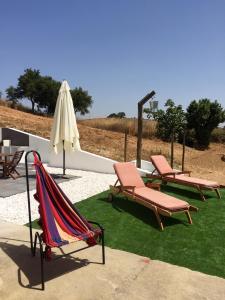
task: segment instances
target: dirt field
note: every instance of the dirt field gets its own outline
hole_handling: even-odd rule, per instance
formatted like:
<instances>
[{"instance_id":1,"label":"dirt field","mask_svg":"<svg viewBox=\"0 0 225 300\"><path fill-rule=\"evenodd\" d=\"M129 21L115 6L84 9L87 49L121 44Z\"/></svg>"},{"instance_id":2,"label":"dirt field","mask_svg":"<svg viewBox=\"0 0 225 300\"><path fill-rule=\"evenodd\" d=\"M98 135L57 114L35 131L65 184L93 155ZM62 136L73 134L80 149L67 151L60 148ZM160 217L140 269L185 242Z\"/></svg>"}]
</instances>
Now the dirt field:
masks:
<instances>
[{"instance_id":1,"label":"dirt field","mask_svg":"<svg viewBox=\"0 0 225 300\"><path fill-rule=\"evenodd\" d=\"M211 144L209 150L201 151L186 147L185 164L185 170L192 170L192 175L204 178L218 181L221 184L225 184L225 163L221 159L222 154L225 154L225 144ZM93 128L78 123L78 127L80 136L81 149L85 150L111 158L116 160L123 161L124 155L124 134L116 132ZM0 106L0 127L12 127L44 137L49 139L52 120L51 118L42 117ZM169 158L170 152L170 146L169 144L156 139L151 140L147 139L143 139L142 158L148 160L151 154L157 153L161 153L165 155ZM127 160L135 159L136 153L136 137L132 136L128 136L128 143ZM181 165L182 150L182 146L176 143L175 148L175 166L178 167Z\"/></svg>"}]
</instances>

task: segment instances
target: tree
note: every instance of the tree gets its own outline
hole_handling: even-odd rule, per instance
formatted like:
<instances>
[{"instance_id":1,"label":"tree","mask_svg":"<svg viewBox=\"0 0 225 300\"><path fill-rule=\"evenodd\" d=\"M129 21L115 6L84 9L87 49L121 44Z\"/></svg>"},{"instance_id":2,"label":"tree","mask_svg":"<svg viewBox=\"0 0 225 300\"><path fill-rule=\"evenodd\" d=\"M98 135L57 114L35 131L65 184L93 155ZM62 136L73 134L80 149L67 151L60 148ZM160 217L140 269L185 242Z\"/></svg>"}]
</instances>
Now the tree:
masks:
<instances>
[{"instance_id":1,"label":"tree","mask_svg":"<svg viewBox=\"0 0 225 300\"><path fill-rule=\"evenodd\" d=\"M70 90L70 91L74 106L75 112L80 112L81 115L86 115L84 114L89 113L89 109L92 105L93 101L91 96L87 93L89 92L84 90L80 87L73 89Z\"/></svg>"},{"instance_id":2,"label":"tree","mask_svg":"<svg viewBox=\"0 0 225 300\"><path fill-rule=\"evenodd\" d=\"M1 99L3 94L1 90L0 93L0 99Z\"/></svg>"},{"instance_id":3,"label":"tree","mask_svg":"<svg viewBox=\"0 0 225 300\"><path fill-rule=\"evenodd\" d=\"M32 112L34 113L36 107L39 110L44 109L47 113L51 114L54 112L58 94L60 87L61 83L55 80L50 76L41 76L39 70L29 68L25 70L23 75L18 78L18 84L16 88L11 86L7 90L8 99L12 101L13 99L18 101L19 100L25 98L31 101L32 107ZM73 100L75 112L79 112L83 115L89 112L89 108L91 107L93 102L92 97L87 92L80 87L71 90L71 95Z\"/></svg>"},{"instance_id":4,"label":"tree","mask_svg":"<svg viewBox=\"0 0 225 300\"><path fill-rule=\"evenodd\" d=\"M197 148L202 149L202 150L207 149L210 143L211 134L213 130L221 123L225 121L225 112L222 107L217 101L211 102L210 99L205 98L198 101L194 100L192 101L187 109L187 115L186 113L187 121L187 127L190 129L194 129L195 133L195 138L197 142Z\"/></svg>"},{"instance_id":5,"label":"tree","mask_svg":"<svg viewBox=\"0 0 225 300\"><path fill-rule=\"evenodd\" d=\"M186 119L185 117L185 113L183 110L181 105L176 106L172 99L168 99L165 104L166 109L165 111L161 109L156 112L153 113L148 111L148 117L149 119L152 114L154 118L157 122L156 129L156 133L158 137L165 141L170 141L172 132L174 132L175 138L176 140L178 136L181 132L182 132L185 126Z\"/></svg>"},{"instance_id":6,"label":"tree","mask_svg":"<svg viewBox=\"0 0 225 300\"><path fill-rule=\"evenodd\" d=\"M16 88L12 86L11 86L5 90L7 98L7 100L12 102L12 107L15 107L18 102L18 93Z\"/></svg>"},{"instance_id":7,"label":"tree","mask_svg":"<svg viewBox=\"0 0 225 300\"><path fill-rule=\"evenodd\" d=\"M108 118L125 118L126 116L127 115L123 112L118 112L120 113L111 113L111 114L106 117Z\"/></svg>"},{"instance_id":8,"label":"tree","mask_svg":"<svg viewBox=\"0 0 225 300\"><path fill-rule=\"evenodd\" d=\"M115 113L111 113L111 114L106 117L108 118L117 118L117 114Z\"/></svg>"},{"instance_id":9,"label":"tree","mask_svg":"<svg viewBox=\"0 0 225 300\"><path fill-rule=\"evenodd\" d=\"M117 112L117 117L120 118L125 118L126 114L123 112L119 112L118 114Z\"/></svg>"},{"instance_id":10,"label":"tree","mask_svg":"<svg viewBox=\"0 0 225 300\"><path fill-rule=\"evenodd\" d=\"M44 108L48 114L50 114L54 113L57 98L61 83L60 82L53 79L52 77L48 76L41 76L36 82L36 92L35 101L37 105L37 107L40 111L40 108Z\"/></svg>"},{"instance_id":11,"label":"tree","mask_svg":"<svg viewBox=\"0 0 225 300\"><path fill-rule=\"evenodd\" d=\"M25 70L23 75L21 75L18 79L18 84L17 88L18 98L23 99L21 98L26 98L31 101L32 107L32 112L34 112L35 108L37 93L38 95L37 85L38 79L39 81L41 77L40 75L40 71L35 69L33 71L31 68Z\"/></svg>"}]
</instances>

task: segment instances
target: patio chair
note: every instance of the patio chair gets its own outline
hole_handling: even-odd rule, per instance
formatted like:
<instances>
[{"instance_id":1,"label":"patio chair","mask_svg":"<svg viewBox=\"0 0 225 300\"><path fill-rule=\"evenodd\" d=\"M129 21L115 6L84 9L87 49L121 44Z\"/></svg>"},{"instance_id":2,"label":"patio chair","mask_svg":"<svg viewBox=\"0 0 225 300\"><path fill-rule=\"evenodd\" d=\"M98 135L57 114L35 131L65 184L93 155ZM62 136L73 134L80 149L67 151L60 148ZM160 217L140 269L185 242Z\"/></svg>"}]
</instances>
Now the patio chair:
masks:
<instances>
[{"instance_id":1,"label":"patio chair","mask_svg":"<svg viewBox=\"0 0 225 300\"><path fill-rule=\"evenodd\" d=\"M12 177L14 180L20 176L20 174L16 169L23 155L24 151L23 150L21 151L16 151L13 156L11 160L7 162L6 162L2 160L0 162L1 167L2 165L3 177Z\"/></svg>"},{"instance_id":2,"label":"patio chair","mask_svg":"<svg viewBox=\"0 0 225 300\"><path fill-rule=\"evenodd\" d=\"M202 191L202 190L206 189L215 190L216 194L217 194L218 198L221 198L219 190L220 186L217 182L209 181L210 180L201 179L193 177L190 177L190 171L186 171L182 172L181 171L173 170L163 155L155 155L151 156L151 161L155 168L154 173L155 169L158 173L158 175L153 174L147 175L147 177L152 178L158 178L162 180L162 181L166 183L168 182L172 182L177 184L191 186L191 187L195 187L199 192L202 200L205 201L205 197Z\"/></svg>"},{"instance_id":3,"label":"patio chair","mask_svg":"<svg viewBox=\"0 0 225 300\"><path fill-rule=\"evenodd\" d=\"M41 162L40 155L35 151L28 151L25 157L26 173L28 206L29 220L30 236L31 252L34 257L35 255L37 242L38 240L40 248L41 270L41 275L42 291L45 287L44 274L44 258L48 260L51 259L51 248L56 247L61 248L61 246L78 241L85 241L88 245L72 252L58 256L55 259L74 253L93 246L100 242L102 246L102 264L105 264L104 234L104 230L102 226L96 222L86 220L78 211L60 188L52 177L45 169ZM30 196L28 166L28 161L27 157L32 152L34 156L34 164L36 172L36 192L34 197L39 203L39 211L40 217L39 224L43 233L35 232L34 244L33 241ZM45 245L45 250L43 249Z\"/></svg>"},{"instance_id":4,"label":"patio chair","mask_svg":"<svg viewBox=\"0 0 225 300\"><path fill-rule=\"evenodd\" d=\"M192 224L192 219L189 211L196 211L199 209L190 205L184 201L157 191L145 186L145 185L134 164L130 162L126 162L122 163L114 163L114 169L116 174L118 178L114 186L110 186L111 193L111 198L113 198L112 195L121 194L138 203L152 210L156 217L159 226L162 231L164 228L160 215L169 217L177 213L185 213L187 217L189 223Z\"/></svg>"}]
</instances>

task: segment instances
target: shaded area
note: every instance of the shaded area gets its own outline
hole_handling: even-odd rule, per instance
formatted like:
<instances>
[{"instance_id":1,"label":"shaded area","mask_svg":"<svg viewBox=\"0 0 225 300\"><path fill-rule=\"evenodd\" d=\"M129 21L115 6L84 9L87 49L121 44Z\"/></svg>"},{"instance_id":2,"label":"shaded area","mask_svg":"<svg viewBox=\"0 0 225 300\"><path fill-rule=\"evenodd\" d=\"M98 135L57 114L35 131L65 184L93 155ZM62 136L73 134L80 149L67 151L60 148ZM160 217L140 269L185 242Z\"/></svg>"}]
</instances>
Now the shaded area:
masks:
<instances>
[{"instance_id":1,"label":"shaded area","mask_svg":"<svg viewBox=\"0 0 225 300\"><path fill-rule=\"evenodd\" d=\"M17 194L22 193L26 191L26 185L25 168L25 164L19 164L17 168L16 168L19 173L20 173L21 177L20 177L15 180L14 179L10 177L6 178L0 178L0 197L4 198L7 197ZM79 176L75 176L69 175L64 178L63 179L62 174L51 174L51 176L55 179L57 183L60 183L65 181L72 180L80 178ZM34 169L30 164L29 169L29 178L30 190L34 189L36 188L35 175L35 171Z\"/></svg>"},{"instance_id":2,"label":"shaded area","mask_svg":"<svg viewBox=\"0 0 225 300\"><path fill-rule=\"evenodd\" d=\"M23 287L37 289L41 289L40 263L40 255L38 249L35 257L31 256L31 252L30 250L29 243L20 244L16 245L15 242L13 244L9 239L0 237L0 249L6 253L14 262L18 267L18 283ZM80 259L73 255L67 255L62 249L61 254L66 254L58 260L59 256L53 254L53 261L44 261L45 277L45 281L48 281L80 268L86 266L90 263L96 263L90 261L86 259Z\"/></svg>"}]
</instances>

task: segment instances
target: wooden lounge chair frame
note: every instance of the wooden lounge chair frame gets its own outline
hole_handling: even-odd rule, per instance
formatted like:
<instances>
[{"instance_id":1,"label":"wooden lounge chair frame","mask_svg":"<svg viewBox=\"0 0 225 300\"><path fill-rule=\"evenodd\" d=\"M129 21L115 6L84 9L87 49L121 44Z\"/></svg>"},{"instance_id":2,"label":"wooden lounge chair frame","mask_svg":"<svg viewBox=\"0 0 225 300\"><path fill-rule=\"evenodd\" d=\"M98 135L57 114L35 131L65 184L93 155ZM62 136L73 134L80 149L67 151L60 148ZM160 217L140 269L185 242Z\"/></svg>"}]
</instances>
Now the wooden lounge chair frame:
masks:
<instances>
[{"instance_id":1,"label":"wooden lounge chair frame","mask_svg":"<svg viewBox=\"0 0 225 300\"><path fill-rule=\"evenodd\" d=\"M25 158L26 176L27 196L28 202L28 207L29 225L30 239L31 255L34 256L36 255L37 242L39 242L40 252L40 264L41 278L41 282L42 290L46 289L45 288L44 264L44 260L47 256L46 253L47 249L44 250L44 246L45 244L43 240L42 236L43 235L36 231L33 239L32 224L31 212L30 195L29 181L28 160L28 155L31 153L35 152L41 162L41 158L39 153L35 151L28 151L26 154ZM101 243L102 255L102 264L105 264L105 250L104 233L104 229L99 223L91 221L88 220L87 222L94 225L101 230L101 237L99 241ZM62 255L57 255L57 257L51 260L56 260L62 257L65 257L70 255L88 248L93 247L93 245L88 245L79 249L65 254L62 250L61 247L57 247L61 249Z\"/></svg>"},{"instance_id":2,"label":"wooden lounge chair frame","mask_svg":"<svg viewBox=\"0 0 225 300\"><path fill-rule=\"evenodd\" d=\"M214 187L206 186L202 184L193 183L191 182L183 181L180 179L175 178L175 175L183 175L187 174L190 178L191 171L178 171L174 170L173 172L169 172L161 174L159 170L151 158L151 161L155 168L152 172L151 174L146 174L146 177L152 179L159 179L164 183L170 182L182 185L190 186L191 187L196 188L199 193L200 193L200 197L202 201L206 201L205 197L203 193L203 190L211 190L216 192L218 198L221 199L221 196L219 190L220 186L218 184L218 187ZM156 170L158 173L159 174L154 174L155 172ZM174 177L168 177L172 175Z\"/></svg>"},{"instance_id":3,"label":"wooden lounge chair frame","mask_svg":"<svg viewBox=\"0 0 225 300\"><path fill-rule=\"evenodd\" d=\"M198 208L191 205L188 206L187 209L181 209L176 211L172 211L161 208L158 206L151 203L143 198L137 196L134 192L135 186L124 186L119 182L119 179L117 179L113 187L111 184L110 187L109 201L113 201L113 195L121 194L125 196L130 200L138 203L152 210L154 213L159 226L162 231L164 230L164 226L161 219L160 215L167 216L165 217L170 217L174 214L180 213L183 212L187 217L189 224L192 224L192 219L190 213L190 211L198 211ZM116 184L120 183L119 185Z\"/></svg>"}]
</instances>

